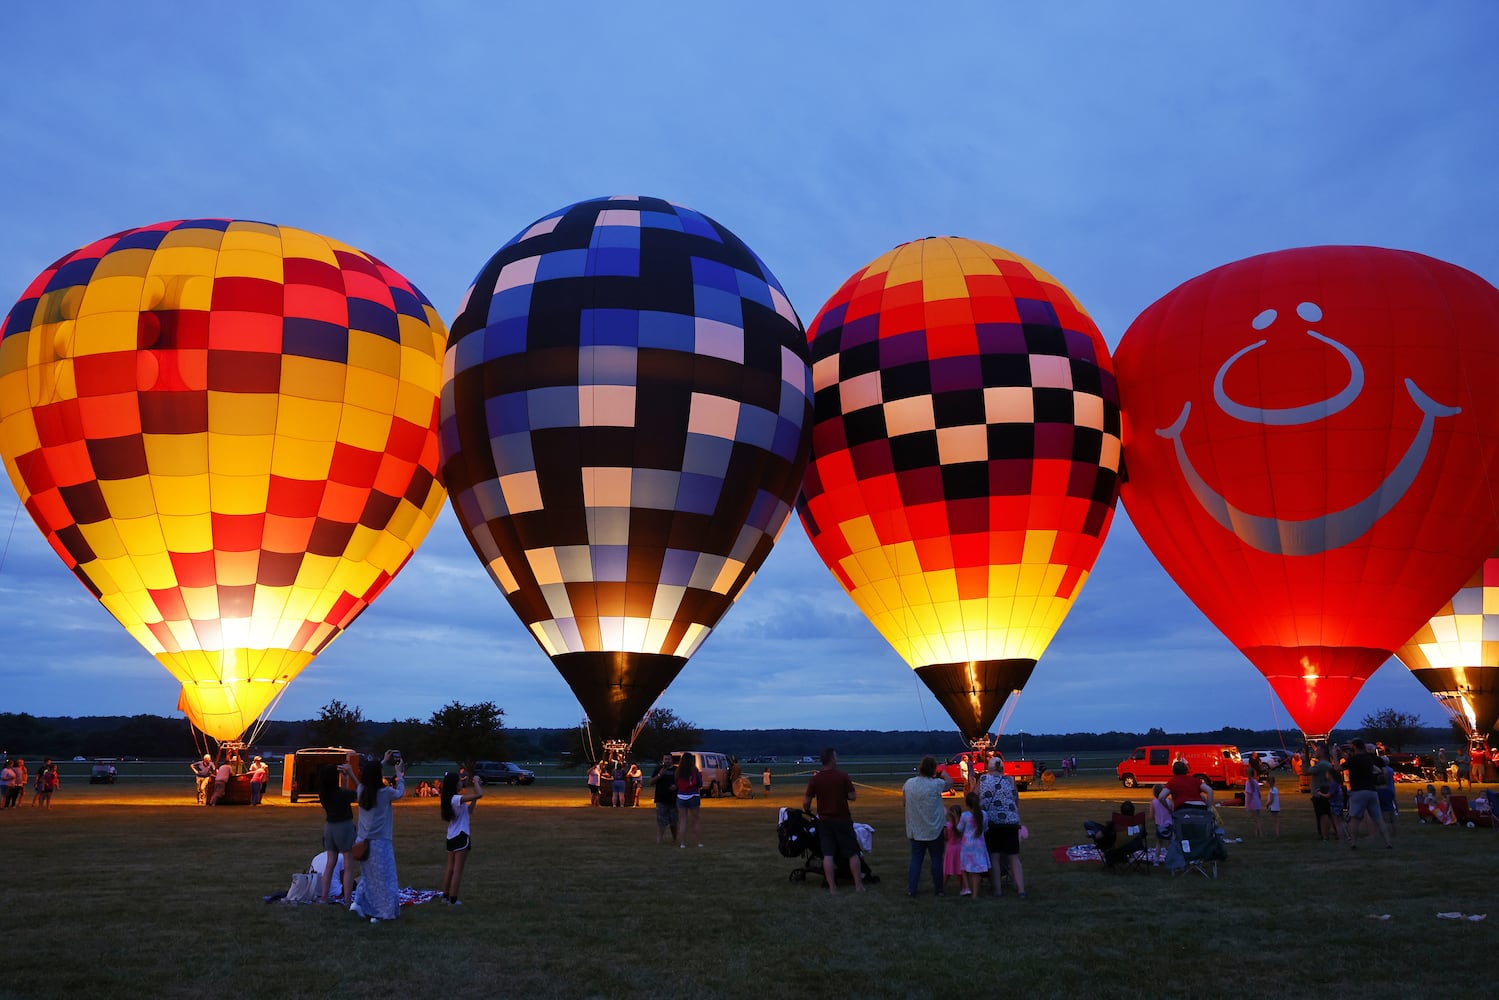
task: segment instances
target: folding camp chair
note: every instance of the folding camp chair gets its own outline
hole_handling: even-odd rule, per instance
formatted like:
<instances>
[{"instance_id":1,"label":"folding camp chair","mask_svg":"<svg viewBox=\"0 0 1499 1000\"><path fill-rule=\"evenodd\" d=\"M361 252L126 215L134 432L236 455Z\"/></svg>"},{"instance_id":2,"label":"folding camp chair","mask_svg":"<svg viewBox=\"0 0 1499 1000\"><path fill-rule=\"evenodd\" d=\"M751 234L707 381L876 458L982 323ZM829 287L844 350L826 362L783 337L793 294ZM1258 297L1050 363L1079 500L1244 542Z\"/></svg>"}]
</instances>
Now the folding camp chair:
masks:
<instances>
[{"instance_id":1,"label":"folding camp chair","mask_svg":"<svg viewBox=\"0 0 1499 1000\"><path fill-rule=\"evenodd\" d=\"M1121 871L1130 870L1150 874L1151 858L1147 841L1144 815L1115 813L1112 817L1112 824L1116 832L1113 849L1105 852L1105 866Z\"/></svg>"}]
</instances>

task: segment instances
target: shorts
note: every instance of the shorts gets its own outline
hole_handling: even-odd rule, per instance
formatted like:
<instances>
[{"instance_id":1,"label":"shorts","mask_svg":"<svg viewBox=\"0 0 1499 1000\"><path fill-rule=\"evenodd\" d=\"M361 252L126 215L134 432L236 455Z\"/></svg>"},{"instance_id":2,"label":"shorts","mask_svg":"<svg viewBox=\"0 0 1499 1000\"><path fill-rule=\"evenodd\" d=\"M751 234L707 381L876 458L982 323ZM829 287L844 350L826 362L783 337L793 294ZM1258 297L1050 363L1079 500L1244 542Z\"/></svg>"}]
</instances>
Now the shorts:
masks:
<instances>
[{"instance_id":1,"label":"shorts","mask_svg":"<svg viewBox=\"0 0 1499 1000\"><path fill-rule=\"evenodd\" d=\"M818 831L821 850L824 858L836 858L845 859L861 854L852 819L818 819Z\"/></svg>"},{"instance_id":2,"label":"shorts","mask_svg":"<svg viewBox=\"0 0 1499 1000\"><path fill-rule=\"evenodd\" d=\"M677 824L677 807L675 803L665 803L657 802L655 806L657 827L665 829Z\"/></svg>"},{"instance_id":3,"label":"shorts","mask_svg":"<svg viewBox=\"0 0 1499 1000\"><path fill-rule=\"evenodd\" d=\"M625 794L626 784L624 781L614 781L612 784L612 791L614 795L622 796Z\"/></svg>"},{"instance_id":4,"label":"shorts","mask_svg":"<svg viewBox=\"0 0 1499 1000\"><path fill-rule=\"evenodd\" d=\"M446 848L448 853L455 853L468 850L471 846L470 837L467 832L462 832L454 837L447 838L446 843Z\"/></svg>"},{"instance_id":5,"label":"shorts","mask_svg":"<svg viewBox=\"0 0 1499 1000\"><path fill-rule=\"evenodd\" d=\"M1373 790L1361 790L1351 792L1349 796L1349 808L1348 815L1355 819L1367 815L1376 817L1380 815L1381 811L1377 792Z\"/></svg>"},{"instance_id":6,"label":"shorts","mask_svg":"<svg viewBox=\"0 0 1499 1000\"><path fill-rule=\"evenodd\" d=\"M1019 833L1019 825L1007 824L992 824L986 828L984 836L987 853L1011 856L1018 855L1020 842Z\"/></svg>"},{"instance_id":7,"label":"shorts","mask_svg":"<svg viewBox=\"0 0 1499 1000\"><path fill-rule=\"evenodd\" d=\"M349 820L325 823L325 827L323 843L325 851L333 851L337 853L346 853L350 851L356 838L356 828L354 820Z\"/></svg>"},{"instance_id":8,"label":"shorts","mask_svg":"<svg viewBox=\"0 0 1499 1000\"><path fill-rule=\"evenodd\" d=\"M698 794L685 797L679 795L677 799L677 808L680 810L697 810L700 806L700 799Z\"/></svg>"}]
</instances>

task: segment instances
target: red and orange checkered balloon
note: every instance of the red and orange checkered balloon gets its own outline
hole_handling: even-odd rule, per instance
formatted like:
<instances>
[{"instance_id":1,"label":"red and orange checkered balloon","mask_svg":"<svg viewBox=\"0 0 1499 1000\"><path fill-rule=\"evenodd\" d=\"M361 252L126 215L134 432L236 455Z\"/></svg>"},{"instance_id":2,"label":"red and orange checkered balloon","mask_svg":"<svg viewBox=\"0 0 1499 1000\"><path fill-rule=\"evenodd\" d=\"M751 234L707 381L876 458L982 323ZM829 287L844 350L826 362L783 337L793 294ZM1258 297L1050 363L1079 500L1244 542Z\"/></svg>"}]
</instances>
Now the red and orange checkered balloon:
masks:
<instances>
[{"instance_id":1,"label":"red and orange checkered balloon","mask_svg":"<svg viewBox=\"0 0 1499 1000\"><path fill-rule=\"evenodd\" d=\"M383 590L425 536L446 497L438 479L437 404L447 329L417 288L379 261L341 243L297 229L247 221L191 220L161 223L112 235L63 257L35 278L0 326L0 456L25 507L59 555L93 594L184 686L179 706L202 731L219 740L236 738L271 706L291 680Z\"/></svg>"},{"instance_id":2,"label":"red and orange checkered balloon","mask_svg":"<svg viewBox=\"0 0 1499 1000\"><path fill-rule=\"evenodd\" d=\"M1095 325L1071 294L1046 272L997 247L967 239L934 238L901 245L853 275L823 308L810 328L814 392L812 453L798 509L813 546L862 611L930 688L968 738L982 737L1009 695L1023 686L1085 583L1111 521L1118 490L1120 414L1110 355Z\"/></svg>"}]
</instances>

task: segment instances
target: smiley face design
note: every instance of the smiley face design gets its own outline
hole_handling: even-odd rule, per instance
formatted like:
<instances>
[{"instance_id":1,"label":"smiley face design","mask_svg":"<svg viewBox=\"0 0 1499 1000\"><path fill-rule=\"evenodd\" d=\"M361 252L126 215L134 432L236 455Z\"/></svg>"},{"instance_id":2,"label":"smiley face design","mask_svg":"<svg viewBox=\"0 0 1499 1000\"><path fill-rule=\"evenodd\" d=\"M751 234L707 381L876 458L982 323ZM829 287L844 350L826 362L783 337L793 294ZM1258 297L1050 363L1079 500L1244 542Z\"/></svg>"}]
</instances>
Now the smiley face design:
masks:
<instances>
[{"instance_id":1,"label":"smiley face design","mask_svg":"<svg viewBox=\"0 0 1499 1000\"><path fill-rule=\"evenodd\" d=\"M1421 424L1400 460L1381 482L1359 500L1347 506L1310 518L1295 520L1252 514L1237 507L1205 481L1193 465L1181 437L1192 412L1192 400L1185 401L1175 422L1154 432L1172 443L1177 464L1194 497L1215 522L1258 551L1280 555L1315 555L1341 547L1363 536L1402 499L1419 474L1430 450L1437 418L1456 416L1462 408L1435 402L1410 378L1402 379L1407 393L1422 415ZM1213 380L1213 401L1227 416L1242 422L1274 427L1303 425L1332 417L1356 401L1364 388L1364 367L1356 353L1347 346L1307 326L1304 334L1337 351L1350 369L1344 388L1323 400L1286 408L1259 408L1231 398L1224 385L1229 372L1245 356L1267 344L1262 338L1235 352L1220 366ZM1303 301L1296 308L1296 315L1307 324L1318 323L1324 316L1316 302ZM1272 307L1259 313L1250 324L1257 331L1267 330L1278 320L1278 311Z\"/></svg>"}]
</instances>

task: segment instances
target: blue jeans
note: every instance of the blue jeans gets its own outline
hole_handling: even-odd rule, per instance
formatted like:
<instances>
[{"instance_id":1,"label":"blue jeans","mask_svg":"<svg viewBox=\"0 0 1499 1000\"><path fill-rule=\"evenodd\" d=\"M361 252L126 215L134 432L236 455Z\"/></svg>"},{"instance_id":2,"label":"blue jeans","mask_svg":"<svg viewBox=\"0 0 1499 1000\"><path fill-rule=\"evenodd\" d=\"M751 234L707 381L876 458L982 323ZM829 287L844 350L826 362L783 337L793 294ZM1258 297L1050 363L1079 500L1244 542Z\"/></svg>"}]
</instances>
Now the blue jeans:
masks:
<instances>
[{"instance_id":1,"label":"blue jeans","mask_svg":"<svg viewBox=\"0 0 1499 1000\"><path fill-rule=\"evenodd\" d=\"M917 895L923 858L924 854L930 856L930 868L934 890L939 896L943 891L943 862L945 850L944 838L939 835L936 839L921 841L908 838L911 850L908 874L908 895Z\"/></svg>"}]
</instances>

